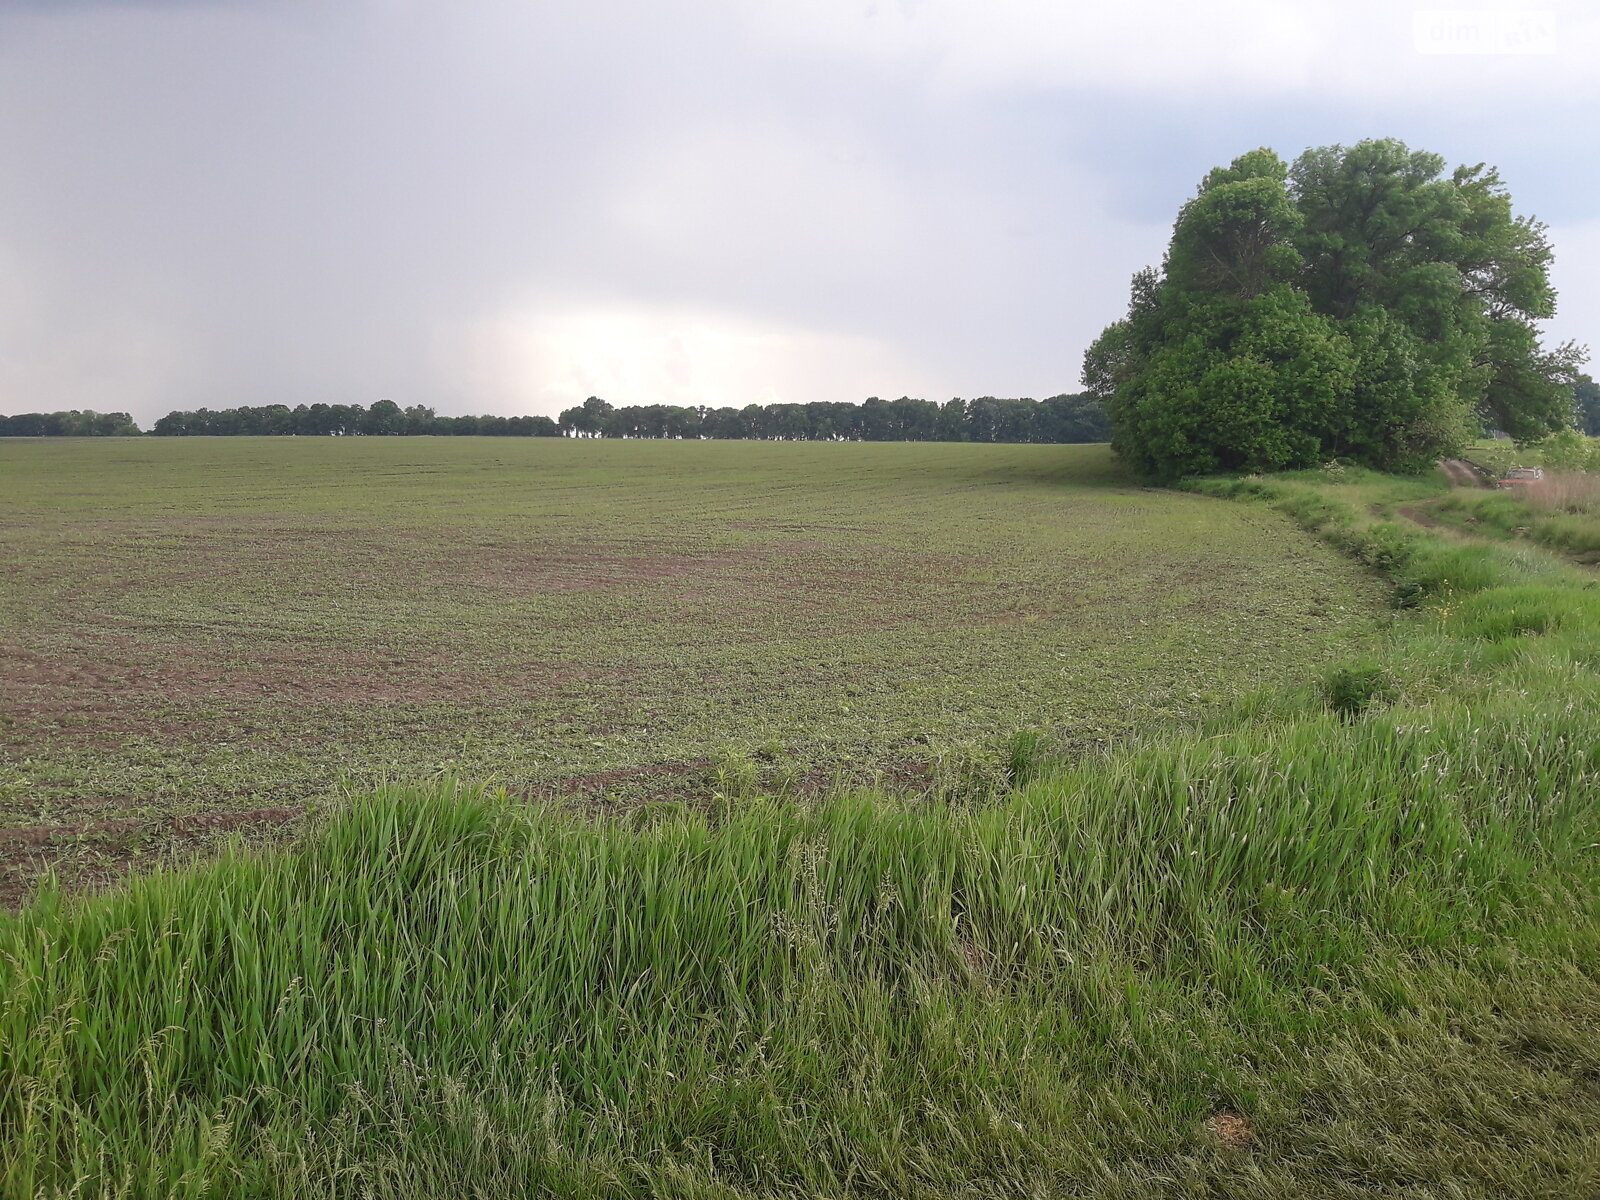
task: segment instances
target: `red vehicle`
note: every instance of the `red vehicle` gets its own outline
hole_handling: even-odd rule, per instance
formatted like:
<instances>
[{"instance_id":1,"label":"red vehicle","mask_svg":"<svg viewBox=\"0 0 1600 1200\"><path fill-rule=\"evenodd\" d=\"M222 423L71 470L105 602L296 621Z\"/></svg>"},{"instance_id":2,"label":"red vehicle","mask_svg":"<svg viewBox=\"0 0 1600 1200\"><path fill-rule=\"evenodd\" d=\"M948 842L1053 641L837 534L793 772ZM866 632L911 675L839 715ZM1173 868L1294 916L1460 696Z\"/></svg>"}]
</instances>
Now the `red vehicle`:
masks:
<instances>
[{"instance_id":1,"label":"red vehicle","mask_svg":"<svg viewBox=\"0 0 1600 1200\"><path fill-rule=\"evenodd\" d=\"M1538 468L1513 467L1507 470L1503 476L1497 481L1496 487L1503 490L1514 490L1544 479L1543 471Z\"/></svg>"}]
</instances>

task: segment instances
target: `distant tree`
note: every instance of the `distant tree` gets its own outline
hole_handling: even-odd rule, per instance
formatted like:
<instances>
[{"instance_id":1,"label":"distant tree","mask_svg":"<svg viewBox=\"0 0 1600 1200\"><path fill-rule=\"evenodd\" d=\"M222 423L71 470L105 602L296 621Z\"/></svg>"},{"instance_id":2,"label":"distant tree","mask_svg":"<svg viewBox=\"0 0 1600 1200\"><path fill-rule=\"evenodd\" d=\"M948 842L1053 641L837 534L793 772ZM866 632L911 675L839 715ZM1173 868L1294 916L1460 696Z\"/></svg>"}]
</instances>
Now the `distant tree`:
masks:
<instances>
[{"instance_id":1,"label":"distant tree","mask_svg":"<svg viewBox=\"0 0 1600 1200\"><path fill-rule=\"evenodd\" d=\"M1110 435L1110 423L1102 403L1090 394L1063 394L1041 401L1041 411L1037 419L1040 435L1037 440L1056 444L1106 442Z\"/></svg>"},{"instance_id":2,"label":"distant tree","mask_svg":"<svg viewBox=\"0 0 1600 1200\"><path fill-rule=\"evenodd\" d=\"M538 437L559 437L560 431L556 421L549 417L540 415L507 418L508 435L515 436Z\"/></svg>"},{"instance_id":3,"label":"distant tree","mask_svg":"<svg viewBox=\"0 0 1600 1200\"><path fill-rule=\"evenodd\" d=\"M292 434L296 432L296 414L283 404L254 407L242 407L210 414L210 419L219 432L225 428L237 435L267 436Z\"/></svg>"},{"instance_id":4,"label":"distant tree","mask_svg":"<svg viewBox=\"0 0 1600 1200\"><path fill-rule=\"evenodd\" d=\"M958 396L940 405L936 428L937 440L951 442L968 440L969 433L967 425L967 406L965 401Z\"/></svg>"},{"instance_id":5,"label":"distant tree","mask_svg":"<svg viewBox=\"0 0 1600 1200\"><path fill-rule=\"evenodd\" d=\"M101 413L91 410L72 410L47 413L30 413L7 416L0 415L0 437L79 437L138 436L140 431L129 415L123 412Z\"/></svg>"},{"instance_id":6,"label":"distant tree","mask_svg":"<svg viewBox=\"0 0 1600 1200\"><path fill-rule=\"evenodd\" d=\"M1600 436L1600 384L1586 374L1580 374L1574 386L1575 414L1578 428L1590 437Z\"/></svg>"},{"instance_id":7,"label":"distant tree","mask_svg":"<svg viewBox=\"0 0 1600 1200\"><path fill-rule=\"evenodd\" d=\"M388 399L381 399L372 403L360 417L358 425L359 432L372 436L384 436L400 434L405 431L406 417L399 405Z\"/></svg>"},{"instance_id":8,"label":"distant tree","mask_svg":"<svg viewBox=\"0 0 1600 1200\"><path fill-rule=\"evenodd\" d=\"M766 438L771 436L768 410L762 405L750 404L739 410L738 421L741 432L739 436L754 439Z\"/></svg>"},{"instance_id":9,"label":"distant tree","mask_svg":"<svg viewBox=\"0 0 1600 1200\"><path fill-rule=\"evenodd\" d=\"M706 412L701 424L703 435L709 438L730 440L745 437L740 410L730 407L723 407Z\"/></svg>"},{"instance_id":10,"label":"distant tree","mask_svg":"<svg viewBox=\"0 0 1600 1200\"><path fill-rule=\"evenodd\" d=\"M591 395L584 401L583 405L566 410L560 414L559 425L565 433L581 437L595 437L604 435L607 420L613 411L613 406L604 400Z\"/></svg>"},{"instance_id":11,"label":"distant tree","mask_svg":"<svg viewBox=\"0 0 1600 1200\"><path fill-rule=\"evenodd\" d=\"M893 412L889 403L873 395L862 402L861 408L859 433L862 439L869 441L880 441L893 440Z\"/></svg>"},{"instance_id":12,"label":"distant tree","mask_svg":"<svg viewBox=\"0 0 1600 1200\"><path fill-rule=\"evenodd\" d=\"M325 436L334 432L330 406L324 403L308 405L297 405L292 414L294 431L297 435L310 436Z\"/></svg>"}]
</instances>

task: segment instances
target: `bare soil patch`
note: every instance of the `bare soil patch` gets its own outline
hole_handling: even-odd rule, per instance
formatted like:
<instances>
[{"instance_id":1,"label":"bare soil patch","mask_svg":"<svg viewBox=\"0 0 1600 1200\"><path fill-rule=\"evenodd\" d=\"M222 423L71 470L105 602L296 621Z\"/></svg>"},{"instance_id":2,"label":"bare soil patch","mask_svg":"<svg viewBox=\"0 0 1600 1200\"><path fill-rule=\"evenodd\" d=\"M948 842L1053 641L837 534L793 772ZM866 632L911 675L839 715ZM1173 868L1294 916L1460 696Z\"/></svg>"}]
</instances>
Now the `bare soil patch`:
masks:
<instances>
[{"instance_id":1,"label":"bare soil patch","mask_svg":"<svg viewBox=\"0 0 1600 1200\"><path fill-rule=\"evenodd\" d=\"M704 577L726 566L726 555L657 555L625 556L593 550L552 553L514 553L497 556L488 562L479 561L467 576L478 585L519 593L586 592L651 583L667 579Z\"/></svg>"},{"instance_id":2,"label":"bare soil patch","mask_svg":"<svg viewBox=\"0 0 1600 1200\"><path fill-rule=\"evenodd\" d=\"M1247 1118L1236 1113L1222 1112L1208 1117L1204 1123L1205 1128L1226 1150L1246 1150L1253 1142L1253 1132L1251 1124Z\"/></svg>"},{"instance_id":3,"label":"bare soil patch","mask_svg":"<svg viewBox=\"0 0 1600 1200\"><path fill-rule=\"evenodd\" d=\"M146 819L132 818L33 825L0 829L0 908L16 908L46 874L54 874L63 884L75 889L90 889L166 862L213 851L221 836L239 831L254 841L266 841L282 835L305 815L305 808L280 806Z\"/></svg>"},{"instance_id":4,"label":"bare soil patch","mask_svg":"<svg viewBox=\"0 0 1600 1200\"><path fill-rule=\"evenodd\" d=\"M15 644L0 645L0 710L15 733L52 729L75 740L114 746L126 735L183 735L185 728L171 728L157 715L159 707L185 701L232 704L284 697L301 704L382 704L468 701L511 688L545 688L571 679L571 671L540 666L489 669L444 653L399 656L351 648L258 641L223 657L215 646L169 643L157 646L108 643L97 638L47 652ZM0 725L0 744L7 740L4 725Z\"/></svg>"}]
</instances>

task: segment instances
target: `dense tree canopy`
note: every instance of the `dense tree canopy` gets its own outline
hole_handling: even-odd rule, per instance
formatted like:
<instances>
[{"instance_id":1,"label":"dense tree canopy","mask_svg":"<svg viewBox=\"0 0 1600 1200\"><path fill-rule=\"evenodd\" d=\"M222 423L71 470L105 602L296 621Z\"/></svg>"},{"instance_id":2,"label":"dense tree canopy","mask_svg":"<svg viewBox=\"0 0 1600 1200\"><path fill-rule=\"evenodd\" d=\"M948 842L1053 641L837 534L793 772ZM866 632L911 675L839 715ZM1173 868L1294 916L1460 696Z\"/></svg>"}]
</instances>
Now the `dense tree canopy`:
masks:
<instances>
[{"instance_id":1,"label":"dense tree canopy","mask_svg":"<svg viewBox=\"0 0 1600 1200\"><path fill-rule=\"evenodd\" d=\"M73 437L138 435L140 431L127 412L99 413L92 410L72 410L52 413L29 413L10 416L0 415L0 437Z\"/></svg>"},{"instance_id":2,"label":"dense tree canopy","mask_svg":"<svg viewBox=\"0 0 1600 1200\"><path fill-rule=\"evenodd\" d=\"M1163 268L1135 275L1128 315L1107 328L1085 355L1084 384L1105 401L1119 452L1152 476L1164 478L1223 470L1276 470L1341 458L1395 470L1416 470L1454 449L1483 424L1527 441L1572 424L1578 347L1543 348L1537 323L1554 312L1545 226L1515 214L1498 173L1481 165L1445 172L1444 160L1388 139L1308 150L1291 166L1262 148L1211 172L1179 213Z\"/></svg>"},{"instance_id":3,"label":"dense tree canopy","mask_svg":"<svg viewBox=\"0 0 1600 1200\"><path fill-rule=\"evenodd\" d=\"M1578 429L1589 436L1600 436L1600 384L1587 375L1582 373L1578 378L1574 391Z\"/></svg>"}]
</instances>

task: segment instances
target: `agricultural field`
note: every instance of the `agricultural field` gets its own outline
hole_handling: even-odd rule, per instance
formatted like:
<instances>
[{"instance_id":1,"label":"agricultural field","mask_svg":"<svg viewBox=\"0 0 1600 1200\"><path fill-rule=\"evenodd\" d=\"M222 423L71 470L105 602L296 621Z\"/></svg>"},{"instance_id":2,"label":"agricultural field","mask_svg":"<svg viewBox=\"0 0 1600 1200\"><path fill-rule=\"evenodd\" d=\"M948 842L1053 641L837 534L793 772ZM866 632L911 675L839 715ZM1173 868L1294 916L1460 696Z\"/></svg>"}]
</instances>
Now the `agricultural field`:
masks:
<instances>
[{"instance_id":1,"label":"agricultural field","mask_svg":"<svg viewBox=\"0 0 1600 1200\"><path fill-rule=\"evenodd\" d=\"M231 843L199 863L134 875L106 889L46 887L0 925L0 1195L40 1199L518 1196L724 1200L1042 1197L1489 1200L1600 1195L1600 745L1600 596L1591 571L1530 540L1418 521L1450 496L1445 480L1333 471L1191 481L1189 494L1132 489L1091 452L1061 461L981 447L904 454L899 480L880 447L871 483L820 467L816 525L842 525L880 551L856 556L860 581L914 572L981 633L967 590L1050 553L1103 591L1074 625L1127 634L1123 654L1140 659L1161 630L1113 603L1117 572L1138 582L1146 616L1162 611L1158 564L1226 572L1207 550L1234 547L1234 591L1295 587L1262 546L1347 589L1347 614L1306 631L1273 605L1217 593L1184 616L1198 657L1231 635L1235 661L1211 705L1131 704L1092 744L1008 735L1001 782L973 772L933 790L885 767L873 786L782 778L783 751L903 755L899 741L825 734L740 759L758 773L696 803L572 803L573 793L436 778L349 790L278 847ZM656 562L711 540L728 552L758 519L796 525L798 480L771 464L721 493L715 456L691 461L710 498L692 532L649 521ZM435 558L511 541L505 501L439 527L379 485L382 449L312 451L368 455L369 486L342 460L373 540L431 529ZM260 524L210 508L243 546L326 513L338 477L325 465L262 519L262 481L225 495ZM572 447L611 458L549 505L579 512L644 492L617 467L635 447ZM249 579L308 608L313 572L272 571L261 554ZM1071 687L1147 698L1112 660ZM925 558L968 539L971 573L941 579ZM832 602L860 627L839 643L862 655L865 603ZM1039 702L1038 728L1065 727L1075 709ZM932 494L965 499L945 521L926 520ZM1039 531L1051 515L1074 520L1079 540ZM805 712L778 694L768 729ZM129 569L97 602L139 592ZM256 599L258 626L293 617ZM954 716L930 733L978 735ZM381 741L351 741L376 769ZM876 499L842 515L849 488ZM1062 671L1042 631L1035 652Z\"/></svg>"},{"instance_id":2,"label":"agricultural field","mask_svg":"<svg viewBox=\"0 0 1600 1200\"><path fill-rule=\"evenodd\" d=\"M6 825L4 887L13 899L42 862L86 880L242 829L264 835L340 790L448 774L593 805L708 797L740 786L813 793L842 778L928 792L1001 769L1015 730L1068 757L1200 716L1252 690L1314 676L1321 664L1374 642L1391 619L1383 585L1270 510L1135 486L1100 447L345 438L0 442L0 663L0 820Z\"/></svg>"}]
</instances>

